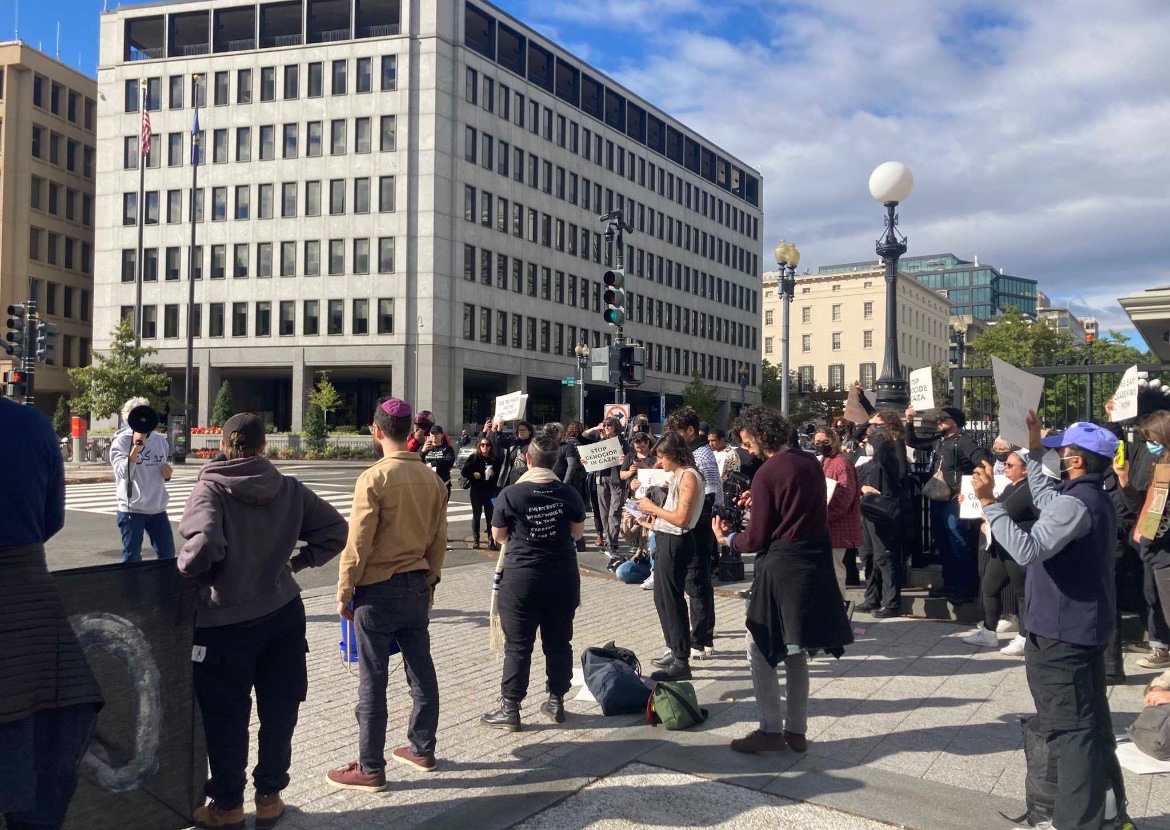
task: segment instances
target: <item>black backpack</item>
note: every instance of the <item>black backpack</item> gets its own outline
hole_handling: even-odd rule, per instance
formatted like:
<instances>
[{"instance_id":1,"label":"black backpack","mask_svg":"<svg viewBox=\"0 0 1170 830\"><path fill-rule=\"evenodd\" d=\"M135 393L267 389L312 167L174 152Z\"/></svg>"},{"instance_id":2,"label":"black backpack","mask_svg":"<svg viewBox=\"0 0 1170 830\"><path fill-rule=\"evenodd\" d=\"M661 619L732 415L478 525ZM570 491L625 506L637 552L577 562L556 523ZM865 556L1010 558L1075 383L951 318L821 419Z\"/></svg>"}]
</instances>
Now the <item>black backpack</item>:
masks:
<instances>
[{"instance_id":1,"label":"black backpack","mask_svg":"<svg viewBox=\"0 0 1170 830\"><path fill-rule=\"evenodd\" d=\"M640 662L631 650L617 647L611 642L602 647L587 648L580 657L586 686L599 704L604 715L615 715L644 713L651 691L640 679Z\"/></svg>"}]
</instances>

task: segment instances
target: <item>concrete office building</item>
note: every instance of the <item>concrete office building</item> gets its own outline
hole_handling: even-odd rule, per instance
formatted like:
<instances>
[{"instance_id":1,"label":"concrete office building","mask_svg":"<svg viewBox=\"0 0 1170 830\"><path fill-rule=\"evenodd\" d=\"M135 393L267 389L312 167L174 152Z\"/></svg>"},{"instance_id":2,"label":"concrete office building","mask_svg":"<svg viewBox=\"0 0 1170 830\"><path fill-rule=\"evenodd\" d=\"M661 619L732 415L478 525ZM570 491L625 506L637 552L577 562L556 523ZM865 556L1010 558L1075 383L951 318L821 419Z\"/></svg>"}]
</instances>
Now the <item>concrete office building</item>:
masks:
<instances>
[{"instance_id":1,"label":"concrete office building","mask_svg":"<svg viewBox=\"0 0 1170 830\"><path fill-rule=\"evenodd\" d=\"M196 1L125 7L103 14L101 31L99 141L98 349L119 316L134 313L139 81L146 78L156 140L146 167L144 342L157 347L179 394L185 355L193 75L199 72L204 159L197 196L197 423L205 423L219 383L230 379L237 408L264 412L278 428L299 428L316 372L327 370L347 401L343 419L364 424L379 394L401 394L451 428L490 416L494 396L525 388L534 420L568 416L575 393L560 382L576 374L575 343L601 348L612 336L602 320L602 276L608 248L599 214L622 207L635 232L625 235L630 317L626 335L647 345L646 384L629 396L635 410L654 414L664 394L671 405L698 371L726 402L739 399L738 373L747 368L753 393L757 385L761 179L748 167L493 6L461 0L294 0L266 2ZM591 385L586 412L595 419L613 389Z\"/></svg>"},{"instance_id":2,"label":"concrete office building","mask_svg":"<svg viewBox=\"0 0 1170 830\"><path fill-rule=\"evenodd\" d=\"M790 368L798 391L843 391L856 382L871 391L881 373L885 346L885 290L884 271L875 265L868 270L797 275L790 315ZM899 277L898 310L899 356L904 377L914 369L948 360L949 339L948 316L950 305L945 297L904 274ZM764 295L763 358L775 365L781 364L781 329L782 305L777 286L777 271L764 274Z\"/></svg>"},{"instance_id":3,"label":"concrete office building","mask_svg":"<svg viewBox=\"0 0 1170 830\"><path fill-rule=\"evenodd\" d=\"M96 82L22 42L0 43L0 311L30 298L30 278L38 308L44 319L57 326L56 357L51 363L38 365L34 390L37 408L51 413L61 396L73 393L65 370L90 362L93 270ZM0 349L0 371L14 369L13 361Z\"/></svg>"}]
</instances>

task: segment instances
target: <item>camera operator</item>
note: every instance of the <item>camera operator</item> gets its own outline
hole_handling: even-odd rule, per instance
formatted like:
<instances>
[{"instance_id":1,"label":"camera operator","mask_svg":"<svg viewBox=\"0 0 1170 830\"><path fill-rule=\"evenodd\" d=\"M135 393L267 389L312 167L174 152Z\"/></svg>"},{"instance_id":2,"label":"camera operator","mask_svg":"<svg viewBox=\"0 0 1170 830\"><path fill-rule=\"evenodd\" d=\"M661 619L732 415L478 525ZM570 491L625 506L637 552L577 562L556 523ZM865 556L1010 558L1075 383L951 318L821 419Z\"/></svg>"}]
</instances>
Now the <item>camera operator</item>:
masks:
<instances>
[{"instance_id":1,"label":"camera operator","mask_svg":"<svg viewBox=\"0 0 1170 830\"><path fill-rule=\"evenodd\" d=\"M172 530L166 510L169 500L166 484L171 478L172 469L167 462L169 450L166 438L148 426L141 428L149 431L137 431L128 424L116 434L110 446L110 462L114 473L117 498L117 524L120 530L123 549L122 559L124 563L141 561L141 550L144 533L149 533L157 559L175 559L176 553ZM137 396L126 401L122 409L122 420L129 423L131 413L150 406L149 399Z\"/></svg>"},{"instance_id":2,"label":"camera operator","mask_svg":"<svg viewBox=\"0 0 1170 830\"><path fill-rule=\"evenodd\" d=\"M853 638L833 566L827 513L825 476L815 456L791 448L792 426L777 412L758 406L748 406L735 423L746 448L764 462L752 481L750 497L752 516L744 532L730 534L725 542L734 553L759 552L747 615L747 650L760 719L759 729L731 743L732 750L750 753L788 748L801 753L807 750L806 730L809 681L806 650L818 649L839 656ZM787 713L775 669L783 661L787 680ZM712 529L720 535L727 532L724 523L715 519Z\"/></svg>"}]
</instances>

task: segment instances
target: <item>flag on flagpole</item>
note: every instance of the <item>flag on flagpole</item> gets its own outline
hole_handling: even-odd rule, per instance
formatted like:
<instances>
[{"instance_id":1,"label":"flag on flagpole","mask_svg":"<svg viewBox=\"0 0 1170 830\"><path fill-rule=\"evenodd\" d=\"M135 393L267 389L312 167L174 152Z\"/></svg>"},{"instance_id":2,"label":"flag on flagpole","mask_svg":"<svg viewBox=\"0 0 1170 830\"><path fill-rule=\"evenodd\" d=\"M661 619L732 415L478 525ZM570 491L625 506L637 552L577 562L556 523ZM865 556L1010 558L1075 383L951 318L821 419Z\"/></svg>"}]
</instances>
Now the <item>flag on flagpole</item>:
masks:
<instances>
[{"instance_id":1,"label":"flag on flagpole","mask_svg":"<svg viewBox=\"0 0 1170 830\"><path fill-rule=\"evenodd\" d=\"M201 129L200 131L198 100L196 97L192 130L191 157L191 164L198 167L200 154L199 149Z\"/></svg>"},{"instance_id":2,"label":"flag on flagpole","mask_svg":"<svg viewBox=\"0 0 1170 830\"><path fill-rule=\"evenodd\" d=\"M151 121L149 113L147 95L144 87L142 106L141 141L141 156L145 158L148 154L150 149L152 137L152 132Z\"/></svg>"}]
</instances>

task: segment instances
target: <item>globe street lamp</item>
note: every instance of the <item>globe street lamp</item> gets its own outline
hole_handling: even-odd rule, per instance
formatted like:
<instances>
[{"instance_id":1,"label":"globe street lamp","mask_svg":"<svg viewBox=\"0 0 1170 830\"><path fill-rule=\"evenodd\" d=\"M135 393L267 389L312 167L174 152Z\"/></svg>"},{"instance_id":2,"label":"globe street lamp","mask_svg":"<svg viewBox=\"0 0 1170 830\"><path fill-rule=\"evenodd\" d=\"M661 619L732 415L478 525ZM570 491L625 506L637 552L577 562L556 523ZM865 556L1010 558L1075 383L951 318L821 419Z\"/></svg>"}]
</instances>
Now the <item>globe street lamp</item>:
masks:
<instances>
[{"instance_id":1,"label":"globe street lamp","mask_svg":"<svg viewBox=\"0 0 1170 830\"><path fill-rule=\"evenodd\" d=\"M781 330L781 369L780 373L781 389L781 412L784 417L789 416L789 379L790 375L789 358L789 335L790 305L795 293L795 272L800 260L800 253L796 246L782 239L774 251L779 270L778 284L782 305Z\"/></svg>"},{"instance_id":2,"label":"globe street lamp","mask_svg":"<svg viewBox=\"0 0 1170 830\"><path fill-rule=\"evenodd\" d=\"M585 401L585 380L590 352L590 348L587 343L582 342L574 347L580 379L578 394L578 417L583 423L585 420L585 415L584 411Z\"/></svg>"},{"instance_id":3,"label":"globe street lamp","mask_svg":"<svg viewBox=\"0 0 1170 830\"><path fill-rule=\"evenodd\" d=\"M877 382L877 407L890 407L900 411L909 404L908 385L902 374L898 352L897 301L898 260L907 250L907 238L898 232L897 205L910 195L914 183L911 169L901 162L886 162L876 167L869 180L869 188L872 196L886 207L885 235L876 241L876 252L884 263L886 287L886 332L883 371Z\"/></svg>"}]
</instances>

